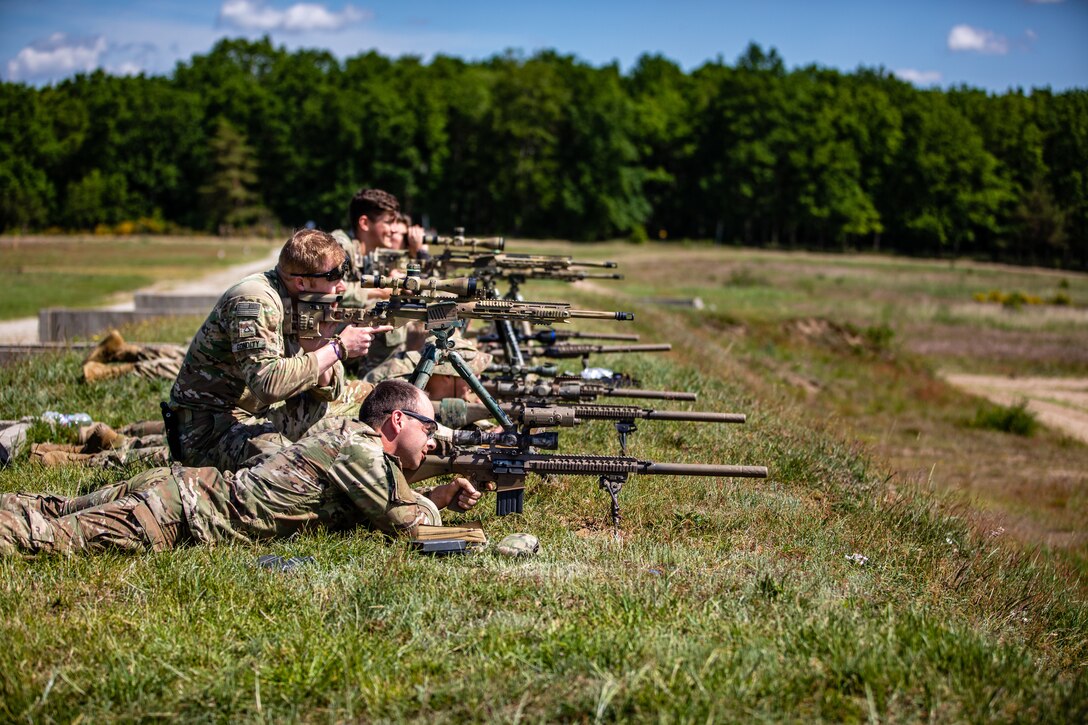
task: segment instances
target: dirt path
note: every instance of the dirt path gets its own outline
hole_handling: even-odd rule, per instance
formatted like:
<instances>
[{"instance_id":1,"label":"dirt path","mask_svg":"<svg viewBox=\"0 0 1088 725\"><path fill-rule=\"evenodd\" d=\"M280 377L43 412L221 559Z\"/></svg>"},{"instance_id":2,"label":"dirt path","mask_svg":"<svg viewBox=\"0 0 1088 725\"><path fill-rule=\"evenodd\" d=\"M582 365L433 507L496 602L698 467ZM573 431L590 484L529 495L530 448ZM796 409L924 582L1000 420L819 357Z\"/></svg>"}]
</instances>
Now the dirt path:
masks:
<instances>
[{"instance_id":1,"label":"dirt path","mask_svg":"<svg viewBox=\"0 0 1088 725\"><path fill-rule=\"evenodd\" d=\"M258 260L218 270L199 279L182 281L172 280L162 280L137 292L172 292L186 294L218 294L222 292L234 282L250 274L269 269L275 265L280 249L276 248L265 257ZM0 321L0 344L38 344L38 317L28 317L12 320ZM105 309L126 310L133 310L134 292L118 295L115 303L101 306Z\"/></svg>"},{"instance_id":2,"label":"dirt path","mask_svg":"<svg viewBox=\"0 0 1088 725\"><path fill-rule=\"evenodd\" d=\"M971 394L986 398L1001 405L1013 405L1027 399L1027 408L1036 415L1040 422L1065 433L1084 442L1088 442L1088 378L1009 377L986 375L954 374L949 373L941 375L949 383Z\"/></svg>"}]
</instances>

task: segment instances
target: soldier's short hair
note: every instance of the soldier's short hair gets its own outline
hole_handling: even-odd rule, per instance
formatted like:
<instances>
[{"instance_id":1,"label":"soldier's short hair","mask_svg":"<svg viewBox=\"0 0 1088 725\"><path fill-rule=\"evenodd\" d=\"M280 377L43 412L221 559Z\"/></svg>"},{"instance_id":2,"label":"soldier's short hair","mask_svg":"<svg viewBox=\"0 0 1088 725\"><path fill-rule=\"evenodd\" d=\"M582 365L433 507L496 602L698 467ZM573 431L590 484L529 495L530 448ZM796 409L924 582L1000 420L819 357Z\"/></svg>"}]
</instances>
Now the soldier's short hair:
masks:
<instances>
[{"instance_id":1,"label":"soldier's short hair","mask_svg":"<svg viewBox=\"0 0 1088 725\"><path fill-rule=\"evenodd\" d=\"M359 190L353 197L349 205L349 219L352 230L356 229L360 217L366 216L371 220L375 220L385 213L390 212L397 214L400 210L399 202L395 196L383 190L363 188Z\"/></svg>"},{"instance_id":2,"label":"soldier's short hair","mask_svg":"<svg viewBox=\"0 0 1088 725\"><path fill-rule=\"evenodd\" d=\"M412 226L412 219L410 215L402 211L398 213L397 221L406 225L407 226Z\"/></svg>"},{"instance_id":3,"label":"soldier's short hair","mask_svg":"<svg viewBox=\"0 0 1088 725\"><path fill-rule=\"evenodd\" d=\"M421 390L406 381L399 379L389 379L381 382L373 389L362 403L359 414L359 420L377 430L386 417L394 410L403 409L419 412L420 402L423 394Z\"/></svg>"},{"instance_id":4,"label":"soldier's short hair","mask_svg":"<svg viewBox=\"0 0 1088 725\"><path fill-rule=\"evenodd\" d=\"M285 274L314 274L326 271L332 267L343 262L346 256L343 249L333 236L323 231L311 229L302 229L295 232L282 248L279 256L278 267Z\"/></svg>"}]
</instances>

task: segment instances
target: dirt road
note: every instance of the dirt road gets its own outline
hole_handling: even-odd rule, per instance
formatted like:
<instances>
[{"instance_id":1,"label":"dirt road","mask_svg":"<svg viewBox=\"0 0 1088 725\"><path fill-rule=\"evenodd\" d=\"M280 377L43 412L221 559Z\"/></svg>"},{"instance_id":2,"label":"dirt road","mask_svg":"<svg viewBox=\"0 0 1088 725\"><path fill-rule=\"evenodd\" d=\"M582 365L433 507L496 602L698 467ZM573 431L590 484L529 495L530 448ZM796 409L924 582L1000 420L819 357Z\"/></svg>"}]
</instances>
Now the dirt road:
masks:
<instances>
[{"instance_id":1,"label":"dirt road","mask_svg":"<svg viewBox=\"0 0 1088 725\"><path fill-rule=\"evenodd\" d=\"M941 376L949 383L971 394L986 398L1001 405L1014 405L1026 399L1028 409L1035 414L1041 423L1061 431L1084 442L1088 442L1088 378L1013 377L948 373Z\"/></svg>"},{"instance_id":2,"label":"dirt road","mask_svg":"<svg viewBox=\"0 0 1088 725\"><path fill-rule=\"evenodd\" d=\"M162 280L139 292L172 292L184 294L218 294L224 291L233 283L247 275L272 268L276 263L280 249L276 247L268 256L255 261L218 270L197 280L180 281L170 280ZM34 344L39 342L37 316L4 321L0 321L0 344ZM133 310L134 293L119 295L115 304L103 305L104 309Z\"/></svg>"}]
</instances>

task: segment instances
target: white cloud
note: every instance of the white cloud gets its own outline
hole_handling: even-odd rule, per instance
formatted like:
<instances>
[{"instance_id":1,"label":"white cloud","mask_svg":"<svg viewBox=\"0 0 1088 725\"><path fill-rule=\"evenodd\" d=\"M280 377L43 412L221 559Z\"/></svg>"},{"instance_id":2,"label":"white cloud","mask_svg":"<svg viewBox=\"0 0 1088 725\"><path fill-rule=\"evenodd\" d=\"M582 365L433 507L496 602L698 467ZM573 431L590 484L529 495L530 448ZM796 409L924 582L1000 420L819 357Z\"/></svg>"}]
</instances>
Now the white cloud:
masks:
<instances>
[{"instance_id":1,"label":"white cloud","mask_svg":"<svg viewBox=\"0 0 1088 725\"><path fill-rule=\"evenodd\" d=\"M121 76L134 76L139 74L144 71L144 68L139 64L132 61L124 61L115 67L110 69L109 72L114 75Z\"/></svg>"},{"instance_id":2,"label":"white cloud","mask_svg":"<svg viewBox=\"0 0 1088 725\"><path fill-rule=\"evenodd\" d=\"M942 80L942 73L938 71L922 71L908 68L904 69L895 70L894 74L901 79L917 85L932 85L938 83Z\"/></svg>"},{"instance_id":3,"label":"white cloud","mask_svg":"<svg viewBox=\"0 0 1088 725\"><path fill-rule=\"evenodd\" d=\"M14 81L25 81L89 71L93 70L99 66L101 56L106 52L108 45L104 36L69 38L65 33L57 32L45 39L36 41L25 47L12 59L7 62L7 79Z\"/></svg>"},{"instance_id":4,"label":"white cloud","mask_svg":"<svg viewBox=\"0 0 1088 725\"><path fill-rule=\"evenodd\" d=\"M337 30L349 25L368 19L371 15L348 4L339 12L333 12L323 5L311 3L297 3L283 10L268 7L265 0L225 0L220 10L219 19L221 23L245 30L253 30L265 32L279 30L290 32L321 31Z\"/></svg>"},{"instance_id":5,"label":"white cloud","mask_svg":"<svg viewBox=\"0 0 1088 725\"><path fill-rule=\"evenodd\" d=\"M961 24L953 27L949 33L947 40L947 47L953 51L965 51L1003 55L1008 53L1009 47L1007 39L988 30L976 28L965 24Z\"/></svg>"}]
</instances>

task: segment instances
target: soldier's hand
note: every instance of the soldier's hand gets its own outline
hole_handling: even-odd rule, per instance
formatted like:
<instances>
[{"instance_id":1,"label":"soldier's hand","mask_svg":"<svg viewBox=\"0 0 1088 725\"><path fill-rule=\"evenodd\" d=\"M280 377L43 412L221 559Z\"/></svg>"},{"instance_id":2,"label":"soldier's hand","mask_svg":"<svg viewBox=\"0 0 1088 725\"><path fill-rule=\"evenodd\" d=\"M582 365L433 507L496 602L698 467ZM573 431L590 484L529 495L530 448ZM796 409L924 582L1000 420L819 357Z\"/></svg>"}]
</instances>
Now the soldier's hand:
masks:
<instances>
[{"instance_id":1,"label":"soldier's hand","mask_svg":"<svg viewBox=\"0 0 1088 725\"><path fill-rule=\"evenodd\" d=\"M346 355L349 359L366 355L369 350L375 336L393 330L393 326L386 325L375 327L365 327L349 326L340 333L340 337L344 344Z\"/></svg>"},{"instance_id":2,"label":"soldier's hand","mask_svg":"<svg viewBox=\"0 0 1088 725\"><path fill-rule=\"evenodd\" d=\"M411 258L415 259L421 251L427 251L427 247L424 243L424 230L422 226L414 225L407 230L405 237L408 251Z\"/></svg>"},{"instance_id":3,"label":"soldier's hand","mask_svg":"<svg viewBox=\"0 0 1088 725\"><path fill-rule=\"evenodd\" d=\"M439 509L446 508L455 512L466 512L476 505L483 494L466 478L462 477L455 477L450 483L437 487L427 495Z\"/></svg>"}]
</instances>

